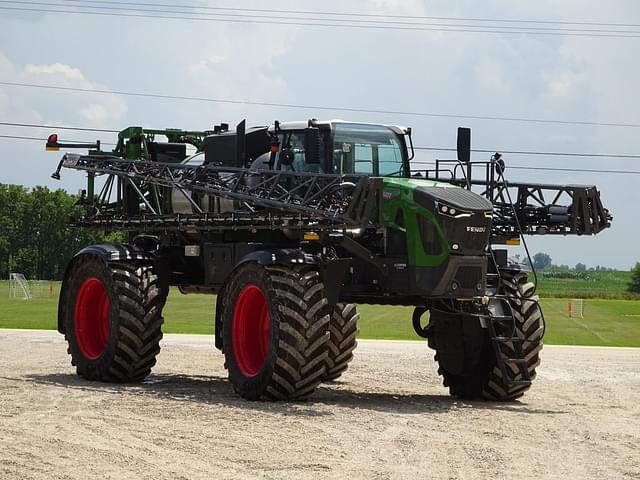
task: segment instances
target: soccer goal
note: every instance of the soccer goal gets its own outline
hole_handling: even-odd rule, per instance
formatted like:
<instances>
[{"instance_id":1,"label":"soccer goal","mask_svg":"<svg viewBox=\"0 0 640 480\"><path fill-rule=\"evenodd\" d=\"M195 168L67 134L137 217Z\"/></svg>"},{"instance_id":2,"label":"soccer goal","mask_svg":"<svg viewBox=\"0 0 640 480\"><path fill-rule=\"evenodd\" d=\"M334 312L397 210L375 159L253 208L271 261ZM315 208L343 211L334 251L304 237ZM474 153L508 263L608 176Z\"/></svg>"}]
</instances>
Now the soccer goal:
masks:
<instances>
[{"instance_id":1,"label":"soccer goal","mask_svg":"<svg viewBox=\"0 0 640 480\"><path fill-rule=\"evenodd\" d=\"M569 318L575 318L584 319L584 299L568 299L568 314Z\"/></svg>"},{"instance_id":2,"label":"soccer goal","mask_svg":"<svg viewBox=\"0 0 640 480\"><path fill-rule=\"evenodd\" d=\"M10 273L9 298L21 298L27 300L32 299L33 297L29 284L24 275L20 273Z\"/></svg>"}]
</instances>

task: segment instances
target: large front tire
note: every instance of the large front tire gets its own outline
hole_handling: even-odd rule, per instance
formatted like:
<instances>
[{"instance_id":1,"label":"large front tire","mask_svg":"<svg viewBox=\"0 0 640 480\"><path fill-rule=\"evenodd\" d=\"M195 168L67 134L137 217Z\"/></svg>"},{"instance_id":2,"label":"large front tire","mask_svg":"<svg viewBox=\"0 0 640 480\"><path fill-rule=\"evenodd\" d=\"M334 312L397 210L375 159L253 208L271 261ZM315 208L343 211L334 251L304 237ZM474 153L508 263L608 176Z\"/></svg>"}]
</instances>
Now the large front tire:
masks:
<instances>
[{"instance_id":1,"label":"large front tire","mask_svg":"<svg viewBox=\"0 0 640 480\"><path fill-rule=\"evenodd\" d=\"M504 377L502 371L497 364L496 354L486 330L479 327L472 318L464 318L460 315L432 312L432 319L435 324L435 337L429 342L436 350L436 360L439 364L438 372L442 375L444 385L448 387L451 395L466 399L483 398L488 400L509 401L521 397L531 386L524 383L514 384ZM502 280L501 293L505 295L513 314L514 329L513 333L520 338L522 345L521 357L512 342L502 343L498 347L504 358L523 359L530 381L536 377L536 367L540 364L539 353L542 348L542 316L538 302L538 296L532 294L535 288L533 283L528 281L526 272L501 272ZM511 370L511 380L521 381L526 380L515 364L507 363L506 368ZM447 337L447 341L437 337L439 334Z\"/></svg>"},{"instance_id":2,"label":"large front tire","mask_svg":"<svg viewBox=\"0 0 640 480\"><path fill-rule=\"evenodd\" d=\"M328 325L330 312L318 271L308 266L262 266L253 262L239 267L225 287L223 296L222 325L223 348L230 381L238 395L250 400L300 400L308 398L315 390L325 374L327 353L326 346L329 339Z\"/></svg>"},{"instance_id":3,"label":"large front tire","mask_svg":"<svg viewBox=\"0 0 640 480\"><path fill-rule=\"evenodd\" d=\"M109 382L139 382L148 375L156 362L156 357L160 350L162 311L166 298L162 293L157 276L150 265L122 263L108 264L93 255L85 255L75 260L67 277L65 289L61 293L61 314L72 363L76 368L77 374L87 379Z\"/></svg>"}]
</instances>

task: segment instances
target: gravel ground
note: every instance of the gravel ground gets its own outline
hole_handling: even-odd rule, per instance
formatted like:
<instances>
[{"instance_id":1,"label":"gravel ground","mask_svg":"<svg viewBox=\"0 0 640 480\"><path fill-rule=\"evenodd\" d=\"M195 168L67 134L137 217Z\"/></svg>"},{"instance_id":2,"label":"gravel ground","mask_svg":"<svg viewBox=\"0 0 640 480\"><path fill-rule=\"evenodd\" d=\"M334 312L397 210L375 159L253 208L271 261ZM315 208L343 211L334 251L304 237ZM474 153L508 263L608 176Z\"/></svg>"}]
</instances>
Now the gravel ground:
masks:
<instances>
[{"instance_id":1,"label":"gravel ground","mask_svg":"<svg viewBox=\"0 0 640 480\"><path fill-rule=\"evenodd\" d=\"M358 478L375 479L398 478L546 478L605 479L640 478L640 349L589 348L544 346L538 377L531 391L519 401L508 403L470 402L452 399L441 385L432 356L421 342L361 341L353 364L340 382L322 387L307 403L276 403L248 402L238 398L226 380L222 356L212 346L211 336L166 335L156 369L145 383L137 385L110 385L79 380L70 365L63 337L53 332L0 330L0 477L4 479L127 479Z\"/></svg>"}]
</instances>

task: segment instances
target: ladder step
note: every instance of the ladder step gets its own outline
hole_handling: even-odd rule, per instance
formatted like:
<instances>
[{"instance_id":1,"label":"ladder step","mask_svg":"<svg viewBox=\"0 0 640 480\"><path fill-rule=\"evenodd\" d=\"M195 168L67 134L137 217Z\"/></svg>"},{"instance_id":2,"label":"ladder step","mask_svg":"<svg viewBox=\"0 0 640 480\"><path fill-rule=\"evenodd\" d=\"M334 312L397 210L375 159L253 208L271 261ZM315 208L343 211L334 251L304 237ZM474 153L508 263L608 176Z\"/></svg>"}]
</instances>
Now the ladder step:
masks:
<instances>
[{"instance_id":1,"label":"ladder step","mask_svg":"<svg viewBox=\"0 0 640 480\"><path fill-rule=\"evenodd\" d=\"M499 324L504 321L513 321L513 317L509 316L494 316L490 315L487 324L488 331L494 352L496 356L497 365L501 372L504 380L510 387L517 386L531 386L531 380L526 361L524 360L524 356L522 348L522 339L518 336L502 336L498 335L494 327L497 322ZM520 358L512 358L506 355L499 345L511 343L514 351L514 355ZM507 367L515 365L518 372L513 373L513 367ZM516 376L520 376L521 380L514 380Z\"/></svg>"},{"instance_id":2,"label":"ladder step","mask_svg":"<svg viewBox=\"0 0 640 480\"><path fill-rule=\"evenodd\" d=\"M503 337L497 336L492 339L500 343L513 342L520 342L523 340L519 337Z\"/></svg>"},{"instance_id":3,"label":"ladder step","mask_svg":"<svg viewBox=\"0 0 640 480\"><path fill-rule=\"evenodd\" d=\"M528 386L532 384L533 383L529 380L513 380L508 383L512 386L524 385Z\"/></svg>"},{"instance_id":4,"label":"ladder step","mask_svg":"<svg viewBox=\"0 0 640 480\"><path fill-rule=\"evenodd\" d=\"M527 364L527 362L523 359L517 359L506 357L503 356L503 361L506 363L510 363L510 364L526 366Z\"/></svg>"}]
</instances>

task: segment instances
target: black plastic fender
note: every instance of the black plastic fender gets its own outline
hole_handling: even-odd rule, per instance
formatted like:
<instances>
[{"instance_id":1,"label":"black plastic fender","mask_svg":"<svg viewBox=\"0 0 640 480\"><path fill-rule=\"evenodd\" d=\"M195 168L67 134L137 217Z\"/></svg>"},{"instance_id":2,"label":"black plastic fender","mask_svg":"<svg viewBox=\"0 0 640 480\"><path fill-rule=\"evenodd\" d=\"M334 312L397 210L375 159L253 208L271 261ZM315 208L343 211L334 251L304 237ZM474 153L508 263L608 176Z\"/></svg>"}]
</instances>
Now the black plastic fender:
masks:
<instances>
[{"instance_id":1,"label":"black plastic fender","mask_svg":"<svg viewBox=\"0 0 640 480\"><path fill-rule=\"evenodd\" d=\"M265 266L277 264L280 265L302 265L300 264L315 265L321 263L321 258L317 255L309 254L300 249L269 249L267 250L260 250L254 251L244 256L235 266L234 270L240 266L248 262L255 262L261 265Z\"/></svg>"},{"instance_id":2,"label":"black plastic fender","mask_svg":"<svg viewBox=\"0 0 640 480\"><path fill-rule=\"evenodd\" d=\"M133 246L124 245L99 244L86 247L79 251L69 262L66 267L61 286L58 307L58 312L57 329L59 333L64 334L63 316L61 310L63 304L63 300L69 275L77 261L84 255L92 255L106 262L127 261L154 261L155 255L149 252L141 250Z\"/></svg>"}]
</instances>

